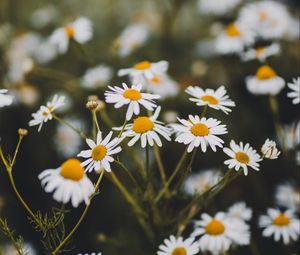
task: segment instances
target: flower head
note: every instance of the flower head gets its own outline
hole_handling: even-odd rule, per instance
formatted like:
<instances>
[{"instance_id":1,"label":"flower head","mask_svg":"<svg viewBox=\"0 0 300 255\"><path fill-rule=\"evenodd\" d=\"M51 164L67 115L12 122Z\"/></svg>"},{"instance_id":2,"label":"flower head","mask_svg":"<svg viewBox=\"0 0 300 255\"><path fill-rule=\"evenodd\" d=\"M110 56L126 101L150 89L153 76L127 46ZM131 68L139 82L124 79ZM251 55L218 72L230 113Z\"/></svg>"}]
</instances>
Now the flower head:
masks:
<instances>
[{"instance_id":1,"label":"flower head","mask_svg":"<svg viewBox=\"0 0 300 255\"><path fill-rule=\"evenodd\" d=\"M198 6L201 13L206 14L219 15L217 16L223 15L233 10L241 1L242 0L213 0L215 1L207 0L198 0Z\"/></svg>"},{"instance_id":2,"label":"flower head","mask_svg":"<svg viewBox=\"0 0 300 255\"><path fill-rule=\"evenodd\" d=\"M263 145L261 149L261 152L263 156L263 158L272 159L277 159L280 154L280 151L277 149L276 144L274 141L267 139Z\"/></svg>"},{"instance_id":3,"label":"flower head","mask_svg":"<svg viewBox=\"0 0 300 255\"><path fill-rule=\"evenodd\" d=\"M106 85L107 82L111 79L112 75L112 71L110 67L106 65L102 64L97 66L96 66L87 70L82 78L82 87L89 89L93 89Z\"/></svg>"},{"instance_id":4,"label":"flower head","mask_svg":"<svg viewBox=\"0 0 300 255\"><path fill-rule=\"evenodd\" d=\"M261 62L265 62L266 59L271 56L276 55L280 53L280 45L277 43L272 43L271 45L265 46L261 46L253 48L251 48L245 52L241 53L241 57L243 61L247 61L256 59L260 61Z\"/></svg>"},{"instance_id":5,"label":"flower head","mask_svg":"<svg viewBox=\"0 0 300 255\"><path fill-rule=\"evenodd\" d=\"M245 202L239 202L234 204L229 208L227 213L228 217L233 217L231 218L239 219L243 221L247 221L251 220L252 216L252 209L247 207Z\"/></svg>"},{"instance_id":6,"label":"flower head","mask_svg":"<svg viewBox=\"0 0 300 255\"><path fill-rule=\"evenodd\" d=\"M9 91L5 89L0 89L0 108L6 106L11 105L13 102L13 97L10 95L5 94Z\"/></svg>"},{"instance_id":7,"label":"flower head","mask_svg":"<svg viewBox=\"0 0 300 255\"><path fill-rule=\"evenodd\" d=\"M280 206L296 211L300 211L300 188L299 186L292 183L287 183L279 185L276 189L275 196L277 204Z\"/></svg>"},{"instance_id":8,"label":"flower head","mask_svg":"<svg viewBox=\"0 0 300 255\"><path fill-rule=\"evenodd\" d=\"M294 98L293 99L292 103L295 104L299 104L300 102L300 77L296 78L294 78L292 83L288 83L288 87L292 90L286 95L290 98Z\"/></svg>"}]
</instances>

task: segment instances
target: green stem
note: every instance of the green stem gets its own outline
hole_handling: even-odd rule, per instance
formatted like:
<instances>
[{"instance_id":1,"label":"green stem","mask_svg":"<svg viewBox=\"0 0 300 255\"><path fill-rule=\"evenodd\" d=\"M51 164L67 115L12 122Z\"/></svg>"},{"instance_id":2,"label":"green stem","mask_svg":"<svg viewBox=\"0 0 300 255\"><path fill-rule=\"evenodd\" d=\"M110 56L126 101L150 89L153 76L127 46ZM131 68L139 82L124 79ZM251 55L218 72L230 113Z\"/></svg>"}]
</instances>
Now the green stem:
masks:
<instances>
[{"instance_id":1,"label":"green stem","mask_svg":"<svg viewBox=\"0 0 300 255\"><path fill-rule=\"evenodd\" d=\"M208 105L206 104L205 106L204 104L204 108L201 114L200 118L203 118L205 115L207 111Z\"/></svg>"},{"instance_id":2,"label":"green stem","mask_svg":"<svg viewBox=\"0 0 300 255\"><path fill-rule=\"evenodd\" d=\"M125 119L123 124L122 127L122 128L118 136L119 139L124 131L125 127L127 123L127 120Z\"/></svg>"},{"instance_id":3,"label":"green stem","mask_svg":"<svg viewBox=\"0 0 300 255\"><path fill-rule=\"evenodd\" d=\"M160 151L157 145L154 145L154 152L156 159L159 170L162 180L164 184L164 186L167 182L166 172L161 158Z\"/></svg>"}]
</instances>

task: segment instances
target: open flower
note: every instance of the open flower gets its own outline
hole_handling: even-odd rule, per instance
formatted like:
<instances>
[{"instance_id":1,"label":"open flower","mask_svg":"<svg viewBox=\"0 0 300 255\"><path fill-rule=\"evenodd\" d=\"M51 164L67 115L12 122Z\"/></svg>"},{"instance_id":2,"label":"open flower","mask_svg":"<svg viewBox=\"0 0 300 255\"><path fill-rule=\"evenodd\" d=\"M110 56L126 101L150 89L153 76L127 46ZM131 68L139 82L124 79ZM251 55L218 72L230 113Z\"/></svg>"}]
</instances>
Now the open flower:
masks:
<instances>
[{"instance_id":1,"label":"open flower","mask_svg":"<svg viewBox=\"0 0 300 255\"><path fill-rule=\"evenodd\" d=\"M200 12L204 14L223 15L233 10L241 1L242 0L213 0L215 1L207 0L198 0L198 5Z\"/></svg>"},{"instance_id":2,"label":"open flower","mask_svg":"<svg viewBox=\"0 0 300 255\"><path fill-rule=\"evenodd\" d=\"M277 149L276 144L274 141L267 139L263 145L261 149L261 152L263 156L263 158L272 159L277 159L280 154L280 151Z\"/></svg>"},{"instance_id":3,"label":"open flower","mask_svg":"<svg viewBox=\"0 0 300 255\"><path fill-rule=\"evenodd\" d=\"M300 189L299 185L296 185L292 183L286 183L279 185L276 189L275 196L277 204L280 206L296 211L300 211Z\"/></svg>"},{"instance_id":4,"label":"open flower","mask_svg":"<svg viewBox=\"0 0 300 255\"><path fill-rule=\"evenodd\" d=\"M259 166L258 162L262 160L257 152L251 147L249 143L243 144L243 142L240 142L240 145L236 144L232 139L230 143L230 148L224 148L223 151L231 158L227 160L225 160L224 164L229 166L228 167L228 168L233 169L233 168L237 171L241 168L243 169L245 177L246 176L248 175L248 166L252 168L257 171L259 171Z\"/></svg>"},{"instance_id":5,"label":"open flower","mask_svg":"<svg viewBox=\"0 0 300 255\"><path fill-rule=\"evenodd\" d=\"M181 119L178 118L178 121L183 125L179 126L176 126L177 137L176 137L175 141L186 145L189 144L188 149L187 147L187 152L191 152L195 148L201 146L201 151L206 152L208 144L215 153L216 151L216 147L223 147L224 141L217 136L218 135L226 134L227 130L226 125L220 125L221 122L213 118L201 118L195 114L195 116L189 115L189 120Z\"/></svg>"},{"instance_id":6,"label":"open flower","mask_svg":"<svg viewBox=\"0 0 300 255\"><path fill-rule=\"evenodd\" d=\"M185 90L189 95L194 96L188 100L195 102L198 106L200 106L207 105L212 108L218 110L220 110L227 114L232 110L228 107L234 107L235 103L231 100L230 100L228 95L226 95L226 90L224 86L219 87L216 91L215 91L211 89L207 89L203 90L203 89L197 86L194 87L190 86Z\"/></svg>"},{"instance_id":7,"label":"open flower","mask_svg":"<svg viewBox=\"0 0 300 255\"><path fill-rule=\"evenodd\" d=\"M291 240L295 241L298 240L300 233L300 222L296 215L295 216L292 210L287 210L284 212L279 211L281 210L269 208L267 211L267 215L260 216L259 221L259 226L264 229L262 234L266 237L270 237L270 236L274 235L274 239L277 243L282 238L285 245L289 244Z\"/></svg>"},{"instance_id":8,"label":"open flower","mask_svg":"<svg viewBox=\"0 0 300 255\"><path fill-rule=\"evenodd\" d=\"M99 65L91 68L90 68L87 70L82 78L82 87L89 89L95 89L101 86L106 86L106 83L111 79L112 75L112 70L109 66L102 64Z\"/></svg>"},{"instance_id":9,"label":"open flower","mask_svg":"<svg viewBox=\"0 0 300 255\"><path fill-rule=\"evenodd\" d=\"M86 139L86 142L91 149L81 151L77 156L79 157L88 158L80 164L84 167L86 167L85 171L90 172L94 169L95 171L99 171L102 166L107 172L111 171L110 163L114 162L114 158L111 156L118 153L122 150L120 146L118 146L122 139L117 138L111 139L113 133L112 131L102 140L102 132L98 130L97 136L96 143L90 139Z\"/></svg>"},{"instance_id":10,"label":"open flower","mask_svg":"<svg viewBox=\"0 0 300 255\"><path fill-rule=\"evenodd\" d=\"M0 89L0 107L2 107L6 106L11 105L13 101L13 97L10 95L5 94L9 91L5 89Z\"/></svg>"},{"instance_id":11,"label":"open flower","mask_svg":"<svg viewBox=\"0 0 300 255\"><path fill-rule=\"evenodd\" d=\"M244 221L248 221L251 220L252 216L252 209L247 207L245 202L239 202L234 204L229 208L227 213L228 217L230 217Z\"/></svg>"},{"instance_id":12,"label":"open flower","mask_svg":"<svg viewBox=\"0 0 300 255\"><path fill-rule=\"evenodd\" d=\"M132 139L128 142L128 146L133 146L140 138L141 142L141 147L144 148L148 144L153 147L154 143L161 147L162 143L160 138L158 134L162 136L169 141L171 140L170 136L170 132L169 128L165 127L163 122L157 121L158 116L160 112L161 107L160 106L156 108L154 113L151 117L145 116L140 116L135 119L132 124L126 125L123 132L122 137L132 137ZM123 128L115 128L115 130L120 130Z\"/></svg>"},{"instance_id":13,"label":"open flower","mask_svg":"<svg viewBox=\"0 0 300 255\"><path fill-rule=\"evenodd\" d=\"M140 105L144 106L148 111L153 111L156 106L153 100L158 98L161 96L147 93L141 93L142 85L143 84L133 85L129 88L125 83L122 83L123 88L118 87L114 87L108 86L111 91L105 91L105 99L107 103L111 103L115 104L115 108L119 108L125 105L129 105L126 114L126 120L130 120L132 118L133 114L138 115L140 114Z\"/></svg>"},{"instance_id":14,"label":"open flower","mask_svg":"<svg viewBox=\"0 0 300 255\"><path fill-rule=\"evenodd\" d=\"M69 159L62 164L59 168L55 169L48 169L43 171L39 176L42 185L47 193L54 192L53 197L56 201L61 202L65 204L71 201L73 207L77 207L83 200L87 205L90 195L94 192L94 187L92 183L86 175L83 168L80 164L80 161L76 159Z\"/></svg>"},{"instance_id":15,"label":"open flower","mask_svg":"<svg viewBox=\"0 0 300 255\"><path fill-rule=\"evenodd\" d=\"M271 45L265 46L261 46L254 48L252 48L241 54L241 57L243 61L247 61L256 59L260 61L261 62L265 62L266 59L270 56L276 55L280 53L280 45L277 43L272 43Z\"/></svg>"},{"instance_id":16,"label":"open flower","mask_svg":"<svg viewBox=\"0 0 300 255\"><path fill-rule=\"evenodd\" d=\"M293 99L292 103L295 104L299 104L300 102L300 77L296 78L294 78L292 83L288 83L288 87L292 90L286 95L290 98L294 98Z\"/></svg>"},{"instance_id":17,"label":"open flower","mask_svg":"<svg viewBox=\"0 0 300 255\"><path fill-rule=\"evenodd\" d=\"M198 253L199 252L199 248L197 242L194 242L194 238L189 238L184 240L182 236L177 238L175 236L171 235L169 238L164 240L164 244L159 245L159 250L156 255L194 255Z\"/></svg>"}]
</instances>

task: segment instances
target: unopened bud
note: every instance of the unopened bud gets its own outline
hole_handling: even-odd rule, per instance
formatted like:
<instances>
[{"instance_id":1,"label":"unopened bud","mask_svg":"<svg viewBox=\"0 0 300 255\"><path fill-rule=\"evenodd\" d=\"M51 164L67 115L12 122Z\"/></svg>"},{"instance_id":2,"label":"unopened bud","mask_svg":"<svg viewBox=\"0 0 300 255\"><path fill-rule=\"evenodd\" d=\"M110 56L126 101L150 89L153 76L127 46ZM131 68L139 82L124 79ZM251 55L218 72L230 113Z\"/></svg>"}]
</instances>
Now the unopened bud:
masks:
<instances>
[{"instance_id":1,"label":"unopened bud","mask_svg":"<svg viewBox=\"0 0 300 255\"><path fill-rule=\"evenodd\" d=\"M86 105L86 107L90 110L95 110L98 106L98 101L90 100L92 101L88 101Z\"/></svg>"},{"instance_id":2,"label":"unopened bud","mask_svg":"<svg viewBox=\"0 0 300 255\"><path fill-rule=\"evenodd\" d=\"M28 130L27 129L19 128L18 131L19 136L27 136L28 134Z\"/></svg>"}]
</instances>

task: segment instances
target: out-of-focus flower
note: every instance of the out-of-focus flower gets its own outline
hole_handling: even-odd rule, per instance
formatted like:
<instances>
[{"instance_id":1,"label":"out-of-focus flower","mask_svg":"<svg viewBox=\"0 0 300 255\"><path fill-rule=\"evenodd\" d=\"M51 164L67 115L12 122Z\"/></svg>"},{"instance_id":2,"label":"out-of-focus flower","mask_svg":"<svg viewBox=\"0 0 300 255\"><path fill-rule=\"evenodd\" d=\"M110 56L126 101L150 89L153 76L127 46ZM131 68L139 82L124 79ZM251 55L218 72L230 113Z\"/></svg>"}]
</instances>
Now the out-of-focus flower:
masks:
<instances>
[{"instance_id":1,"label":"out-of-focus flower","mask_svg":"<svg viewBox=\"0 0 300 255\"><path fill-rule=\"evenodd\" d=\"M58 14L59 14L56 7L53 5L47 5L40 8L39 8L32 12L30 19L31 24L36 28L40 29L45 27L51 23L58 18Z\"/></svg>"},{"instance_id":2,"label":"out-of-focus flower","mask_svg":"<svg viewBox=\"0 0 300 255\"><path fill-rule=\"evenodd\" d=\"M0 89L0 107L2 107L10 105L13 103L13 96L12 96L6 93L9 91L5 89Z\"/></svg>"},{"instance_id":3,"label":"out-of-focus flower","mask_svg":"<svg viewBox=\"0 0 300 255\"><path fill-rule=\"evenodd\" d=\"M233 10L242 0L198 0L198 6L201 13L206 14L218 15L219 16L223 15Z\"/></svg>"},{"instance_id":4,"label":"out-of-focus flower","mask_svg":"<svg viewBox=\"0 0 300 255\"><path fill-rule=\"evenodd\" d=\"M300 37L299 22L299 17L290 17L290 18L286 34L285 38L286 38L293 41L298 39L298 41Z\"/></svg>"},{"instance_id":5,"label":"out-of-focus flower","mask_svg":"<svg viewBox=\"0 0 300 255\"><path fill-rule=\"evenodd\" d=\"M38 91L36 87L28 83L24 82L23 82L19 84L14 91L13 91L15 95L16 101L22 104L24 104L28 106L32 106L36 104L40 97L39 91Z\"/></svg>"},{"instance_id":6,"label":"out-of-focus flower","mask_svg":"<svg viewBox=\"0 0 300 255\"><path fill-rule=\"evenodd\" d=\"M80 157L86 158L86 160L80 164L84 167L86 167L85 171L90 172L94 170L96 171L103 167L107 172L111 171L110 163L114 162L112 155L119 153L123 149L119 145L122 140L116 137L111 140L113 132L112 131L102 140L102 132L98 131L97 135L96 142L90 139L86 139L86 142L91 149L81 151L77 156Z\"/></svg>"},{"instance_id":7,"label":"out-of-focus flower","mask_svg":"<svg viewBox=\"0 0 300 255\"><path fill-rule=\"evenodd\" d=\"M24 251L26 255L37 255L37 252L33 245L30 243L25 242L22 248L23 248L22 250ZM9 244L10 245L4 245L3 254L8 255L19 255L19 253L13 245ZM1 250L2 252L2 249Z\"/></svg>"},{"instance_id":8,"label":"out-of-focus flower","mask_svg":"<svg viewBox=\"0 0 300 255\"><path fill-rule=\"evenodd\" d=\"M167 111L162 114L162 118L165 123L172 123L177 121L178 112L170 110L171 111Z\"/></svg>"},{"instance_id":9,"label":"out-of-focus flower","mask_svg":"<svg viewBox=\"0 0 300 255\"><path fill-rule=\"evenodd\" d=\"M279 211L281 210L269 208L267 211L267 215L260 216L259 221L259 226L264 229L262 233L264 237L269 237L274 235L274 240L277 242L283 239L284 244L286 245L293 241L298 240L300 233L300 222L296 215L295 216L292 210L287 210L284 212Z\"/></svg>"},{"instance_id":10,"label":"out-of-focus flower","mask_svg":"<svg viewBox=\"0 0 300 255\"><path fill-rule=\"evenodd\" d=\"M194 238L189 238L184 240L181 236L177 238L175 236L171 235L169 238L164 240L164 243L159 246L159 251L157 251L157 255L193 255L198 254L199 250L198 242L194 242Z\"/></svg>"},{"instance_id":11,"label":"out-of-focus flower","mask_svg":"<svg viewBox=\"0 0 300 255\"><path fill-rule=\"evenodd\" d=\"M230 217L241 220L246 221L247 221L251 220L252 216L252 209L247 207L245 202L239 202L234 204L230 207L229 208L227 212L227 216Z\"/></svg>"},{"instance_id":12,"label":"out-of-focus flower","mask_svg":"<svg viewBox=\"0 0 300 255\"><path fill-rule=\"evenodd\" d=\"M207 105L212 108L218 110L220 110L227 114L232 111L229 107L234 107L235 103L231 100L230 100L228 95L226 95L226 90L224 86L219 87L216 91L209 89L203 90L202 88L189 86L185 91L190 95L194 97L190 98L189 99L189 100L194 102L199 106Z\"/></svg>"},{"instance_id":13,"label":"out-of-focus flower","mask_svg":"<svg viewBox=\"0 0 300 255\"><path fill-rule=\"evenodd\" d=\"M140 114L140 105L144 106L148 111L153 111L157 105L154 103L154 99L157 99L161 96L147 93L143 93L141 92L143 84L133 85L129 88L125 83L122 83L123 88L117 87L107 86L111 90L105 92L105 102L114 104L114 108L119 108L125 105L129 105L126 114L126 120L130 120L132 118L133 114L138 115Z\"/></svg>"},{"instance_id":14,"label":"out-of-focus flower","mask_svg":"<svg viewBox=\"0 0 300 255\"><path fill-rule=\"evenodd\" d=\"M151 147L156 143L159 147L163 146L161 140L158 134L164 137L166 140L171 141L169 128L165 127L163 122L157 120L161 109L160 105L156 109L154 113L151 117L145 116L140 116L135 119L132 124L126 125L123 132L122 137L132 137L132 139L128 142L128 146L133 146L140 138L141 142L141 147L144 148L148 143ZM120 130L123 128L115 128L115 130Z\"/></svg>"},{"instance_id":15,"label":"out-of-focus flower","mask_svg":"<svg viewBox=\"0 0 300 255\"><path fill-rule=\"evenodd\" d=\"M236 144L232 139L230 143L230 148L224 148L223 151L231 158L229 159L224 161L224 164L229 166L227 167L231 169L235 168L234 169L238 172L241 167L243 169L245 177L246 176L248 175L248 166L252 168L257 171L259 171L259 162L262 160L257 151L252 148L249 143L243 144L243 142L240 142L240 145Z\"/></svg>"},{"instance_id":16,"label":"out-of-focus flower","mask_svg":"<svg viewBox=\"0 0 300 255\"><path fill-rule=\"evenodd\" d=\"M82 87L89 89L95 89L102 86L106 86L106 84L112 77L112 70L109 66L102 64L97 66L96 66L87 70L86 71L82 78Z\"/></svg>"},{"instance_id":17,"label":"out-of-focus flower","mask_svg":"<svg viewBox=\"0 0 300 255\"><path fill-rule=\"evenodd\" d=\"M84 168L80 165L80 161L76 159L67 159L59 168L55 169L48 169L43 171L39 176L42 185L47 193L54 192L53 197L56 201L61 202L65 204L71 201L73 207L78 207L79 204L84 201L87 205L90 195L94 192L94 187L92 183L89 179L84 172Z\"/></svg>"},{"instance_id":18,"label":"out-of-focus flower","mask_svg":"<svg viewBox=\"0 0 300 255\"><path fill-rule=\"evenodd\" d=\"M101 251L100 253L96 253L94 252L92 253L86 253L83 254L81 253L77 255L102 255Z\"/></svg>"},{"instance_id":19,"label":"out-of-focus flower","mask_svg":"<svg viewBox=\"0 0 300 255\"><path fill-rule=\"evenodd\" d=\"M292 150L296 148L300 143L300 121L298 121L284 126L284 128L285 140L284 138L285 146L288 150Z\"/></svg>"},{"instance_id":20,"label":"out-of-focus flower","mask_svg":"<svg viewBox=\"0 0 300 255\"><path fill-rule=\"evenodd\" d=\"M92 24L90 20L88 18L84 17L78 17L74 22L70 23L63 27L56 29L50 37L50 43L51 43L57 47L58 51L62 54L66 52L68 48L69 42L72 39L78 43L83 44L87 42L92 38L93 34Z\"/></svg>"},{"instance_id":21,"label":"out-of-focus flower","mask_svg":"<svg viewBox=\"0 0 300 255\"><path fill-rule=\"evenodd\" d=\"M200 194L204 192L214 185L221 179L222 175L222 173L218 170L208 170L204 171L199 171L201 172L191 174L186 180L184 184L184 190L187 194L191 195Z\"/></svg>"},{"instance_id":22,"label":"out-of-focus flower","mask_svg":"<svg viewBox=\"0 0 300 255\"><path fill-rule=\"evenodd\" d=\"M272 43L271 45L253 48L251 48L245 52L241 53L241 57L243 61L247 61L256 59L260 61L261 62L265 62L268 57L279 54L280 52L280 45L277 43Z\"/></svg>"},{"instance_id":23,"label":"out-of-focus flower","mask_svg":"<svg viewBox=\"0 0 300 255\"><path fill-rule=\"evenodd\" d=\"M272 159L277 159L280 154L280 151L277 149L276 144L274 141L267 139L263 145L261 149L261 151L263 158Z\"/></svg>"},{"instance_id":24,"label":"out-of-focus flower","mask_svg":"<svg viewBox=\"0 0 300 255\"><path fill-rule=\"evenodd\" d=\"M289 98L293 98L293 99L292 103L295 104L299 104L300 102L300 77L296 78L294 78L292 83L288 83L288 86L292 91L287 94L287 95Z\"/></svg>"},{"instance_id":25,"label":"out-of-focus flower","mask_svg":"<svg viewBox=\"0 0 300 255\"><path fill-rule=\"evenodd\" d=\"M221 122L213 118L201 118L195 114L195 116L189 115L189 120L182 119L178 118L178 120L182 125L177 127L178 132L179 131L175 140L176 142L185 144L185 145L189 144L188 149L187 147L187 152L191 152L195 148L201 146L201 150L205 153L209 145L213 151L216 152L216 147L223 147L224 141L217 136L218 135L226 134L227 130L226 125L220 125Z\"/></svg>"},{"instance_id":26,"label":"out-of-focus flower","mask_svg":"<svg viewBox=\"0 0 300 255\"><path fill-rule=\"evenodd\" d=\"M270 66L266 65L262 65L257 71L255 76L248 76L246 79L246 83L248 91L256 95L276 95L284 88L285 84L285 82L283 78L279 77L276 73Z\"/></svg>"},{"instance_id":27,"label":"out-of-focus flower","mask_svg":"<svg viewBox=\"0 0 300 255\"><path fill-rule=\"evenodd\" d=\"M280 184L276 189L275 196L277 204L280 206L282 206L295 211L300 211L300 187L295 185L291 183Z\"/></svg>"},{"instance_id":28,"label":"out-of-focus flower","mask_svg":"<svg viewBox=\"0 0 300 255\"><path fill-rule=\"evenodd\" d=\"M33 54L34 59L39 63L41 64L45 64L53 60L57 55L57 50L55 46L48 40L44 40L42 38L39 44L36 48Z\"/></svg>"}]
</instances>

